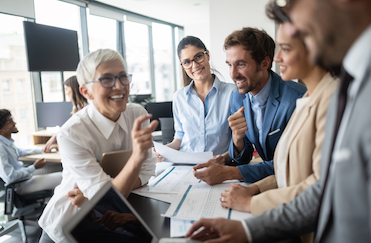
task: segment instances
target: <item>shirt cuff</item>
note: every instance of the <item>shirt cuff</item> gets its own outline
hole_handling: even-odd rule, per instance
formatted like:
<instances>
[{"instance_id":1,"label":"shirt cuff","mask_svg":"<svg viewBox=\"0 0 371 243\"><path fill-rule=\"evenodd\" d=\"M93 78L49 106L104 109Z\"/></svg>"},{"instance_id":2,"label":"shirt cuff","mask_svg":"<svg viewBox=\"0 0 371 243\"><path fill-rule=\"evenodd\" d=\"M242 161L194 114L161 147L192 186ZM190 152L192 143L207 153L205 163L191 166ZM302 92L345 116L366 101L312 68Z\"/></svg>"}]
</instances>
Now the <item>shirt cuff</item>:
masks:
<instances>
[{"instance_id":1,"label":"shirt cuff","mask_svg":"<svg viewBox=\"0 0 371 243\"><path fill-rule=\"evenodd\" d=\"M251 233L245 221L246 220L241 220L242 225L245 231L247 237L247 241L250 243L254 242L253 241L252 238Z\"/></svg>"},{"instance_id":2,"label":"shirt cuff","mask_svg":"<svg viewBox=\"0 0 371 243\"><path fill-rule=\"evenodd\" d=\"M239 154L234 144L233 145L234 159L237 160L239 160L242 156L245 151L245 146Z\"/></svg>"}]
</instances>

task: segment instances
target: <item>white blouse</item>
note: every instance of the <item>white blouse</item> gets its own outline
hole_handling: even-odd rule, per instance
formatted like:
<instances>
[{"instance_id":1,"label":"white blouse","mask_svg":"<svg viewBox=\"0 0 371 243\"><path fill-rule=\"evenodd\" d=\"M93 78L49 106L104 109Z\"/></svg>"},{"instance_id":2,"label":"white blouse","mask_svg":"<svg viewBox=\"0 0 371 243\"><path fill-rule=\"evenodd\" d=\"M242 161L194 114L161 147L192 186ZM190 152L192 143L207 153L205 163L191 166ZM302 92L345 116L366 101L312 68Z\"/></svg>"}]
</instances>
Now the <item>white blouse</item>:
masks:
<instances>
[{"instance_id":1,"label":"white blouse","mask_svg":"<svg viewBox=\"0 0 371 243\"><path fill-rule=\"evenodd\" d=\"M77 187L83 192L84 196L90 200L103 185L112 178L103 171L98 162L100 160L103 153L107 152L132 148L131 133L134 121L138 117L147 113L145 109L139 105L135 104L127 104L127 108L116 122L111 121L100 113L93 104L89 104L70 118L61 128L57 137L63 165L62 181L60 185L56 187L54 195L48 203L38 223L54 242L59 242L64 239L62 227L66 220L76 213L79 209L72 205L70 201L65 195L71 190ZM155 168L156 158L152 153L150 148L149 156L143 163L139 177L143 185L148 182L149 178L155 174ZM149 125L149 120L141 124L144 128Z\"/></svg>"},{"instance_id":2,"label":"white blouse","mask_svg":"<svg viewBox=\"0 0 371 243\"><path fill-rule=\"evenodd\" d=\"M289 139L292 131L292 126L288 126L290 127L286 127L286 131L281 137L279 141L280 143L279 149L277 152L277 169L276 173L277 183L278 188L282 188L287 187L286 172L286 168L287 164L286 163L290 148L288 146ZM290 120L291 124L295 124L298 118L301 114L300 113L307 104L309 101L309 97L305 97L297 99L296 103L296 107L295 111Z\"/></svg>"}]
</instances>

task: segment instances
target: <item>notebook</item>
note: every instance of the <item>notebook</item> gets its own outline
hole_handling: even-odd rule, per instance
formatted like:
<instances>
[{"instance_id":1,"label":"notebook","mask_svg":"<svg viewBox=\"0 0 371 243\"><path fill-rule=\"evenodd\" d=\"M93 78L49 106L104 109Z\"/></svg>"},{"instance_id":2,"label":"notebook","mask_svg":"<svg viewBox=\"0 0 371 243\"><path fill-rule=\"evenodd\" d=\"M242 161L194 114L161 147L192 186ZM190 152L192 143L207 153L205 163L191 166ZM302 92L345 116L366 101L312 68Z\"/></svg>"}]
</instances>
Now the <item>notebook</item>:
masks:
<instances>
[{"instance_id":1,"label":"notebook","mask_svg":"<svg viewBox=\"0 0 371 243\"><path fill-rule=\"evenodd\" d=\"M110 152L103 153L102 157L99 163L105 172L113 178L117 176L117 175L122 169L125 165L130 157L132 153L132 149L127 149L129 150L122 150Z\"/></svg>"},{"instance_id":2,"label":"notebook","mask_svg":"<svg viewBox=\"0 0 371 243\"><path fill-rule=\"evenodd\" d=\"M95 243L108 242L112 243L121 242L146 243L194 243L200 241L195 241L184 238L163 238L159 240L140 216L130 204L112 184L111 182L107 182L91 200L84 203L77 214L74 215L63 225L62 229L65 236L65 241L70 243L83 242Z\"/></svg>"}]
</instances>

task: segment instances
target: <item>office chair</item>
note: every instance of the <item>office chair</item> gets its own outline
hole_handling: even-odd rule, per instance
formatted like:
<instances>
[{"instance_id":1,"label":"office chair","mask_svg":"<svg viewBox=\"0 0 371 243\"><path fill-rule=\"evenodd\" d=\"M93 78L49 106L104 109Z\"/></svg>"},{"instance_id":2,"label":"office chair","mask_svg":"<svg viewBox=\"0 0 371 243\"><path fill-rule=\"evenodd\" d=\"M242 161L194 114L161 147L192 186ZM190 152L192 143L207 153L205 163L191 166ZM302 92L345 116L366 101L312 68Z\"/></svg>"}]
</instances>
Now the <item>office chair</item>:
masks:
<instances>
[{"instance_id":1,"label":"office chair","mask_svg":"<svg viewBox=\"0 0 371 243\"><path fill-rule=\"evenodd\" d=\"M53 194L53 190L45 190L23 195L16 193L14 189L15 185L31 178L27 178L12 183L6 186L4 182L1 178L0 181L0 192L4 190L4 193L0 193L0 195L3 194L2 198L4 198L4 215L10 215L15 219L10 221L5 228L0 229L0 237L8 233L13 230L18 226L20 229L23 242L27 242L27 237L25 229L25 225L30 225L39 227L37 221L43 210L45 206L47 201Z\"/></svg>"},{"instance_id":2,"label":"office chair","mask_svg":"<svg viewBox=\"0 0 371 243\"><path fill-rule=\"evenodd\" d=\"M172 142L174 135L175 132L174 127L174 119L171 117L162 117L160 118L159 119L161 124L162 138L162 143L165 145L171 142Z\"/></svg>"}]
</instances>

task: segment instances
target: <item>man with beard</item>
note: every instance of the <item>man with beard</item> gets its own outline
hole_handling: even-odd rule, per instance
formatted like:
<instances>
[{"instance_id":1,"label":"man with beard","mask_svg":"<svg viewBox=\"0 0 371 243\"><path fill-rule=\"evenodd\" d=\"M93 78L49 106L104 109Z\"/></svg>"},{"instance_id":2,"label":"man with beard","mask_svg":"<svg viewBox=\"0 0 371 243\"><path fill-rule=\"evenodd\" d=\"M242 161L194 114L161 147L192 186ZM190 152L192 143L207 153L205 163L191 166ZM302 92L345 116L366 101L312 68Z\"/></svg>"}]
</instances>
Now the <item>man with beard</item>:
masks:
<instances>
[{"instance_id":1,"label":"man with beard","mask_svg":"<svg viewBox=\"0 0 371 243\"><path fill-rule=\"evenodd\" d=\"M4 109L0 109L0 178L4 181L6 185L22 179L26 179L35 173L35 170L42 168L46 164L46 159L38 159L31 165L24 167L24 164L20 161L18 161L18 157L31 154L42 153L43 148L25 149L21 149L15 146L14 141L11 137L12 133L18 133L18 130L9 110ZM43 190L52 190L62 181L61 172L52 173L43 175L34 175L29 179L15 185L16 192L20 194L26 194ZM52 147L46 152L51 152Z\"/></svg>"},{"instance_id":2,"label":"man with beard","mask_svg":"<svg viewBox=\"0 0 371 243\"><path fill-rule=\"evenodd\" d=\"M202 180L211 185L220 183L226 180L237 179L250 183L257 181L274 174L273 158L275 149L279 139L287 124L296 106L296 99L302 97L306 90L304 86L296 82L290 81L283 81L280 76L271 70L275 47L273 39L264 31L253 28L245 28L235 31L225 39L224 47L226 51L226 62L229 67L231 76L238 89L232 93L230 105L232 115L228 119L232 134L232 138L229 149L229 156L240 166L228 166L209 161L195 166L195 177ZM255 148L264 162L252 165L248 164L251 160ZM207 167L207 169L200 171L196 170Z\"/></svg>"},{"instance_id":3,"label":"man with beard","mask_svg":"<svg viewBox=\"0 0 371 243\"><path fill-rule=\"evenodd\" d=\"M291 35L302 35L311 54L311 61L329 67L342 66L341 85L334 95L328 111L326 127L326 135L322 151L321 170L320 179L291 202L280 206L257 217L248 219L241 222L222 219L201 220L195 223L186 236L196 239L206 239L220 237L219 241L240 242L269 242L307 233L316 230L316 237L315 242L371 242L371 163L371 128L371 113L367 112L371 99L371 14L371 0L291 0L281 1L276 0L273 6L278 17L282 20L291 21ZM206 227L199 233L191 234L201 226Z\"/></svg>"}]
</instances>

